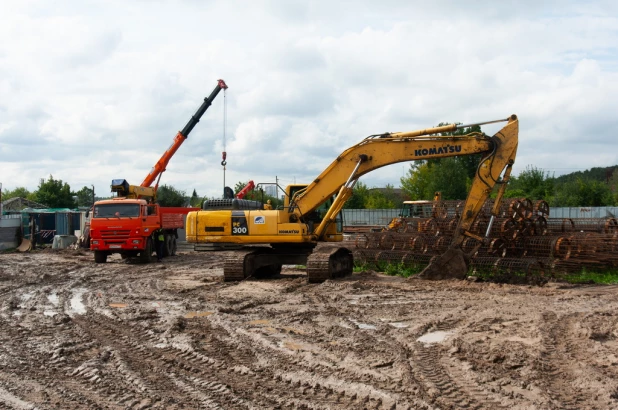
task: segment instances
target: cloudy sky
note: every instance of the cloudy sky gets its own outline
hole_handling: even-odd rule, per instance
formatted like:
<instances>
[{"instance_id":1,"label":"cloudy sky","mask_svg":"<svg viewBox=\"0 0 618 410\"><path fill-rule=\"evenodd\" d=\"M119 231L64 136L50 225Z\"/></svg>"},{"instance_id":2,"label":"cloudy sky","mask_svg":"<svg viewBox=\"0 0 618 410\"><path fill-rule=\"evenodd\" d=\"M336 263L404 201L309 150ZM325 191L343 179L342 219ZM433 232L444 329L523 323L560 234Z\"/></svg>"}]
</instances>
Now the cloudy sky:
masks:
<instances>
[{"instance_id":1,"label":"cloudy sky","mask_svg":"<svg viewBox=\"0 0 618 410\"><path fill-rule=\"evenodd\" d=\"M448 122L468 123L504 118L515 112L520 118L520 144L514 174L531 165L556 175L618 164L618 3L614 1L400 1L388 0L324 1L232 0L124 1L102 0L56 1L0 0L0 180L5 190L21 186L35 191L41 178L53 177L68 183L74 191L94 184L97 196L108 196L111 179L122 178L138 185L221 78L228 82L228 92L219 96L172 160L160 181L190 193L195 189L200 196L220 197L225 183L221 157L225 142L227 156L226 185L234 186L237 181L308 183L345 149L369 135L389 131L409 131ZM361 180L369 186L397 185L408 164L396 164L364 176ZM500 126L483 128L493 134Z\"/></svg>"}]
</instances>

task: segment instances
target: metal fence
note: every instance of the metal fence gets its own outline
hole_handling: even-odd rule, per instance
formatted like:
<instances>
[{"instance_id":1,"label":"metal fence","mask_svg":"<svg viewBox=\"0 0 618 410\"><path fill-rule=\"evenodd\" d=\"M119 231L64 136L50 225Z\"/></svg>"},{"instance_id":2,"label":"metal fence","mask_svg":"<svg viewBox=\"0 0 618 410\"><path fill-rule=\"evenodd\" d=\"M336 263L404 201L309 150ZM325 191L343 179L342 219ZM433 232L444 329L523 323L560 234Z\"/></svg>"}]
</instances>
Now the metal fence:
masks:
<instances>
[{"instance_id":1,"label":"metal fence","mask_svg":"<svg viewBox=\"0 0 618 410\"><path fill-rule=\"evenodd\" d=\"M346 209L342 210L344 225L350 227L377 226L383 226L388 225L391 220L399 215L401 211L400 209Z\"/></svg>"},{"instance_id":2,"label":"metal fence","mask_svg":"<svg viewBox=\"0 0 618 410\"><path fill-rule=\"evenodd\" d=\"M613 218L618 216L618 207L566 207L554 208L550 207L550 211L549 218L569 218L573 219L582 218L605 218L609 217Z\"/></svg>"}]
</instances>

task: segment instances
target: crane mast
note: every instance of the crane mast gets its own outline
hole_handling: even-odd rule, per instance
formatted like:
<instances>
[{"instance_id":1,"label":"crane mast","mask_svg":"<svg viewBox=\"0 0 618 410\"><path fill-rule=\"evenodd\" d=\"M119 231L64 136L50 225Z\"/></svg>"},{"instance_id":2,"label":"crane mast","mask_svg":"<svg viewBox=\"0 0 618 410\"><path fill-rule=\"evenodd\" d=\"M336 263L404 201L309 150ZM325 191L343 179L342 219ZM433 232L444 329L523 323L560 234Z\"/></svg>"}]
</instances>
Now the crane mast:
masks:
<instances>
[{"instance_id":1,"label":"crane mast","mask_svg":"<svg viewBox=\"0 0 618 410\"><path fill-rule=\"evenodd\" d=\"M155 180L165 171L170 160L182 144L188 137L190 133L206 111L210 106L215 98L222 89L226 89L228 88L224 80L219 79L217 85L210 95L204 99L204 101L197 111L190 119L182 130L177 133L170 147L166 150L150 172L145 178L140 185L142 187L150 187ZM158 181L155 187L155 192L158 185Z\"/></svg>"}]
</instances>

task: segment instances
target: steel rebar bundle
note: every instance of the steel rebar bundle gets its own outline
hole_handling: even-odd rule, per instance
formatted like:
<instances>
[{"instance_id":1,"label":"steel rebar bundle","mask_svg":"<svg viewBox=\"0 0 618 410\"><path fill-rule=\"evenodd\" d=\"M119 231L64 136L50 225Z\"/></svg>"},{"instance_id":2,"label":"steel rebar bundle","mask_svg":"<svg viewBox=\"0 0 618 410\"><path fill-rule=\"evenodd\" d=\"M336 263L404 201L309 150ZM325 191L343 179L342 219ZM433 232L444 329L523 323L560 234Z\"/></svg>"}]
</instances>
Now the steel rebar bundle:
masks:
<instances>
[{"instance_id":1,"label":"steel rebar bundle","mask_svg":"<svg viewBox=\"0 0 618 410\"><path fill-rule=\"evenodd\" d=\"M482 269L509 275L516 272L523 277L547 278L553 275L581 272L584 268L605 269L618 267L618 221L614 218L549 218L550 210L546 201L523 198L501 200L498 215L483 243L472 237L465 238L461 247L470 256L473 269ZM432 206L431 218L403 218L395 229L354 235L354 247L357 260L376 263L382 261L417 265L428 264L431 259L444 253L450 245L462 211L463 201L437 201ZM485 237L493 205L493 201L488 201L470 229L473 234Z\"/></svg>"}]
</instances>

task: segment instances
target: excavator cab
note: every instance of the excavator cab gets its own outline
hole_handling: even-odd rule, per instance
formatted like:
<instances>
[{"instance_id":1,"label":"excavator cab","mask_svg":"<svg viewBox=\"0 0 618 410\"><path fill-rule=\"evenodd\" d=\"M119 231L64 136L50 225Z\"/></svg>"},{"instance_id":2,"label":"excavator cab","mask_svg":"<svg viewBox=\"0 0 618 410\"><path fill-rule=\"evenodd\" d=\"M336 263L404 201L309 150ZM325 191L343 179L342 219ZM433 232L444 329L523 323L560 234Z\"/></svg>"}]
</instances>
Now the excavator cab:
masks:
<instances>
[{"instance_id":1,"label":"excavator cab","mask_svg":"<svg viewBox=\"0 0 618 410\"><path fill-rule=\"evenodd\" d=\"M335 196L333 196L321 205L314 211L318 218L313 222L316 226L321 223L324 218L334 202ZM337 234L342 235L343 231L343 215L340 211L337 215L335 219L335 223L330 225L327 229L327 233L332 234Z\"/></svg>"},{"instance_id":2,"label":"excavator cab","mask_svg":"<svg viewBox=\"0 0 618 410\"><path fill-rule=\"evenodd\" d=\"M400 216L406 218L429 218L432 216L432 212L433 202L425 200L420 200L418 201L404 201Z\"/></svg>"},{"instance_id":3,"label":"excavator cab","mask_svg":"<svg viewBox=\"0 0 618 410\"><path fill-rule=\"evenodd\" d=\"M316 227L322 222L328 211L332 206L335 199L335 194L329 199L312 211L302 216L303 221L308 224L310 232L313 232ZM293 212L293 205L296 195L302 192L308 185L295 184L286 186L286 193L284 202L284 206L289 212ZM330 225L327 229L327 237L338 238L343 236L343 226L344 224L342 212L336 215L335 223Z\"/></svg>"}]
</instances>

